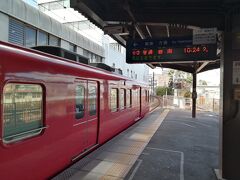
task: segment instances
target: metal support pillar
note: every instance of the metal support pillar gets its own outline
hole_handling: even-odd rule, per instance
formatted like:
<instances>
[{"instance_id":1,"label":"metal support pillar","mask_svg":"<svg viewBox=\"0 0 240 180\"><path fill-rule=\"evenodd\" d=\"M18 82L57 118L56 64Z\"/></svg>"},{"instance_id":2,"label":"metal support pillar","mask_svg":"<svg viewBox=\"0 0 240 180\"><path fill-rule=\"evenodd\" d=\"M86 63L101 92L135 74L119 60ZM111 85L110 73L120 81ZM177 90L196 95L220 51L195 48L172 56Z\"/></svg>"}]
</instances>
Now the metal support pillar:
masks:
<instances>
[{"instance_id":1,"label":"metal support pillar","mask_svg":"<svg viewBox=\"0 0 240 180\"><path fill-rule=\"evenodd\" d=\"M226 16L225 28L225 32L223 33L224 41L222 50L221 65L221 100L220 123L220 169L219 174L220 178L231 180L239 180L240 178L239 163L240 165L240 105L240 101L234 98L234 90L240 87L234 83L233 78L236 74L233 70L234 61L240 61L240 43L239 39L240 25L239 23L240 15L235 15Z\"/></svg>"},{"instance_id":2,"label":"metal support pillar","mask_svg":"<svg viewBox=\"0 0 240 180\"><path fill-rule=\"evenodd\" d=\"M196 85L197 77L197 73L195 72L196 73L192 73L193 78L192 91L192 118L195 118L196 116L196 102L197 96Z\"/></svg>"}]
</instances>

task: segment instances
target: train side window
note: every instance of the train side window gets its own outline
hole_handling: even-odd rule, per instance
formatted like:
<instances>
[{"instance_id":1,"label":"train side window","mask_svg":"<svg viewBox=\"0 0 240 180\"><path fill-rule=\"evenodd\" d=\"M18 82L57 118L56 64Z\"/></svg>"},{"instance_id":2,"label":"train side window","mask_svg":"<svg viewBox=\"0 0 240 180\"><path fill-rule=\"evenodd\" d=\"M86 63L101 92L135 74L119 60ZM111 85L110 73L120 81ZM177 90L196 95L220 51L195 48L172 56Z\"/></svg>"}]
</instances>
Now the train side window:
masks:
<instances>
[{"instance_id":1,"label":"train side window","mask_svg":"<svg viewBox=\"0 0 240 180\"><path fill-rule=\"evenodd\" d=\"M127 107L131 107L132 101L132 94L130 89L128 89L126 95L126 105Z\"/></svg>"},{"instance_id":2,"label":"train side window","mask_svg":"<svg viewBox=\"0 0 240 180\"><path fill-rule=\"evenodd\" d=\"M148 92L149 91L145 90L145 101L148 102Z\"/></svg>"},{"instance_id":3,"label":"train side window","mask_svg":"<svg viewBox=\"0 0 240 180\"><path fill-rule=\"evenodd\" d=\"M134 105L139 106L140 104L140 89L136 89L136 104Z\"/></svg>"},{"instance_id":4,"label":"train side window","mask_svg":"<svg viewBox=\"0 0 240 180\"><path fill-rule=\"evenodd\" d=\"M111 88L110 97L110 108L112 112L116 112L118 107L117 101L118 97L118 89L114 88L112 90Z\"/></svg>"},{"instance_id":5,"label":"train side window","mask_svg":"<svg viewBox=\"0 0 240 180\"><path fill-rule=\"evenodd\" d=\"M89 110L89 114L90 116L95 115L96 115L96 92L97 94L96 89L96 87L92 86L89 86L88 93L88 98L89 106L88 104Z\"/></svg>"},{"instance_id":6,"label":"train side window","mask_svg":"<svg viewBox=\"0 0 240 180\"><path fill-rule=\"evenodd\" d=\"M150 102L150 93L148 89L147 93L148 91L148 102Z\"/></svg>"},{"instance_id":7,"label":"train side window","mask_svg":"<svg viewBox=\"0 0 240 180\"><path fill-rule=\"evenodd\" d=\"M41 85L35 84L26 84L14 83L10 83L5 85L3 91L3 140L5 143L9 143L31 137L40 134L45 127L43 127L43 90Z\"/></svg>"},{"instance_id":8,"label":"train side window","mask_svg":"<svg viewBox=\"0 0 240 180\"><path fill-rule=\"evenodd\" d=\"M119 102L121 111L123 109L125 109L126 105L126 100L125 102L126 96L126 90L124 89L120 89L120 93Z\"/></svg>"},{"instance_id":9,"label":"train side window","mask_svg":"<svg viewBox=\"0 0 240 180\"><path fill-rule=\"evenodd\" d=\"M85 91L84 86L80 85L77 85L76 88L76 100L75 113L75 117L76 119L80 119L84 117L84 103Z\"/></svg>"}]
</instances>

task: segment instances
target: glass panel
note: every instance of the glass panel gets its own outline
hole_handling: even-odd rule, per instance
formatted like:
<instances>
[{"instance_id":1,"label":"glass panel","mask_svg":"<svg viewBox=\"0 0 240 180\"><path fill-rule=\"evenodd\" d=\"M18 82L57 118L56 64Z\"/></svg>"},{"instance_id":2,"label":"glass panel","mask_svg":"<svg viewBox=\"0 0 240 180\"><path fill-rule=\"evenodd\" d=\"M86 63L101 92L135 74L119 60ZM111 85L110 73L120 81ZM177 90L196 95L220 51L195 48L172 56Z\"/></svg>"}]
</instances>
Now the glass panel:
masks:
<instances>
[{"instance_id":1,"label":"glass panel","mask_svg":"<svg viewBox=\"0 0 240 180\"><path fill-rule=\"evenodd\" d=\"M80 119L84 117L84 99L85 91L84 86L80 85L77 85L76 88L76 108L75 106L76 112L75 117L76 119Z\"/></svg>"},{"instance_id":2,"label":"glass panel","mask_svg":"<svg viewBox=\"0 0 240 180\"><path fill-rule=\"evenodd\" d=\"M28 27L25 27L25 46L27 47L31 47L36 46L36 30L32 28Z\"/></svg>"},{"instance_id":3,"label":"glass panel","mask_svg":"<svg viewBox=\"0 0 240 180\"><path fill-rule=\"evenodd\" d=\"M126 106L129 107L131 106L131 90L127 90L126 99Z\"/></svg>"},{"instance_id":4,"label":"glass panel","mask_svg":"<svg viewBox=\"0 0 240 180\"><path fill-rule=\"evenodd\" d=\"M54 46L60 46L60 39L58 37L51 35L49 35L49 45Z\"/></svg>"},{"instance_id":5,"label":"glass panel","mask_svg":"<svg viewBox=\"0 0 240 180\"><path fill-rule=\"evenodd\" d=\"M47 33L43 32L44 31L39 31L38 34L38 41L37 45L41 46L42 45L47 45L48 43L48 37Z\"/></svg>"},{"instance_id":6,"label":"glass panel","mask_svg":"<svg viewBox=\"0 0 240 180\"><path fill-rule=\"evenodd\" d=\"M117 110L117 89L111 89L111 92L110 97L111 95L110 102L110 108L112 112L118 111Z\"/></svg>"},{"instance_id":7,"label":"glass panel","mask_svg":"<svg viewBox=\"0 0 240 180\"><path fill-rule=\"evenodd\" d=\"M139 94L140 90L138 88L136 91L136 105L139 106L140 104L140 96L139 98L140 94L140 92Z\"/></svg>"},{"instance_id":8,"label":"glass panel","mask_svg":"<svg viewBox=\"0 0 240 180\"><path fill-rule=\"evenodd\" d=\"M69 43L69 50L73 52L76 52L76 45L75 45L71 43Z\"/></svg>"},{"instance_id":9,"label":"glass panel","mask_svg":"<svg viewBox=\"0 0 240 180\"><path fill-rule=\"evenodd\" d=\"M38 133L40 132L37 130L43 126L42 99L43 92L42 91L42 87L39 85L26 84L22 84L10 83L5 86L3 92L3 119L4 133L3 137L5 141L11 141L15 139L21 138ZM32 131L30 130L35 130L37 131ZM29 134L28 131L31 131Z\"/></svg>"},{"instance_id":10,"label":"glass panel","mask_svg":"<svg viewBox=\"0 0 240 180\"><path fill-rule=\"evenodd\" d=\"M119 99L120 97L119 101L120 107L121 110L125 108L125 89L120 89L120 96Z\"/></svg>"},{"instance_id":11,"label":"glass panel","mask_svg":"<svg viewBox=\"0 0 240 180\"><path fill-rule=\"evenodd\" d=\"M148 102L148 99L147 90L145 90L145 101Z\"/></svg>"},{"instance_id":12,"label":"glass panel","mask_svg":"<svg viewBox=\"0 0 240 180\"><path fill-rule=\"evenodd\" d=\"M97 95L96 87L94 86L89 86L88 93L89 91L88 95L89 103L89 114L90 116L95 115L96 115L96 96L97 98L96 93Z\"/></svg>"}]
</instances>

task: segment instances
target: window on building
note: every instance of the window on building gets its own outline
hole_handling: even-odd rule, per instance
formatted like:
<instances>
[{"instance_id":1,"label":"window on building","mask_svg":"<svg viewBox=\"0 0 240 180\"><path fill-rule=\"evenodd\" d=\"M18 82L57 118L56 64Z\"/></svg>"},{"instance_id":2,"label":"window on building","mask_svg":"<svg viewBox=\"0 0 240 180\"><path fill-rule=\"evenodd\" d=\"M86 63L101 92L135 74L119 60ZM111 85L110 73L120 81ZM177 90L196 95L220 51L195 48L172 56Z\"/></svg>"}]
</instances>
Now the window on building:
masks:
<instances>
[{"instance_id":1,"label":"window on building","mask_svg":"<svg viewBox=\"0 0 240 180\"><path fill-rule=\"evenodd\" d=\"M118 43L110 43L110 46L115 50L119 52L121 52L122 49L120 44Z\"/></svg>"},{"instance_id":2,"label":"window on building","mask_svg":"<svg viewBox=\"0 0 240 180\"><path fill-rule=\"evenodd\" d=\"M129 88L126 92L126 107L130 107L132 102L132 98L131 91Z\"/></svg>"},{"instance_id":3,"label":"window on building","mask_svg":"<svg viewBox=\"0 0 240 180\"><path fill-rule=\"evenodd\" d=\"M90 55L88 50L83 49L83 56L87 57L88 59Z\"/></svg>"},{"instance_id":4,"label":"window on building","mask_svg":"<svg viewBox=\"0 0 240 180\"><path fill-rule=\"evenodd\" d=\"M32 47L36 46L37 38L37 33L36 29L32 28L33 27L26 26L25 29L25 46L28 47Z\"/></svg>"},{"instance_id":5,"label":"window on building","mask_svg":"<svg viewBox=\"0 0 240 180\"><path fill-rule=\"evenodd\" d=\"M119 102L120 108L121 110L125 108L126 104L125 102L127 101L125 101L126 97L126 90L124 89L120 89L120 93Z\"/></svg>"},{"instance_id":6,"label":"window on building","mask_svg":"<svg viewBox=\"0 0 240 180\"><path fill-rule=\"evenodd\" d=\"M9 36L8 38L10 43L11 43L23 46L24 44L24 24L20 22L10 18L9 21Z\"/></svg>"},{"instance_id":7,"label":"window on building","mask_svg":"<svg viewBox=\"0 0 240 180\"><path fill-rule=\"evenodd\" d=\"M34 136L40 133L43 129L43 91L41 86L37 84L26 84L14 83L10 83L5 86L3 92L3 140L7 143Z\"/></svg>"},{"instance_id":8,"label":"window on building","mask_svg":"<svg viewBox=\"0 0 240 180\"><path fill-rule=\"evenodd\" d=\"M76 109L75 113L75 117L76 119L80 119L84 117L84 104L85 90L83 85L77 85L76 88L76 105L75 109Z\"/></svg>"},{"instance_id":9,"label":"window on building","mask_svg":"<svg viewBox=\"0 0 240 180\"><path fill-rule=\"evenodd\" d=\"M38 31L37 45L39 46L48 45L48 34L47 33L42 31Z\"/></svg>"},{"instance_id":10,"label":"window on building","mask_svg":"<svg viewBox=\"0 0 240 180\"><path fill-rule=\"evenodd\" d=\"M101 63L102 63L102 57L101 57L97 55L96 56L96 62Z\"/></svg>"},{"instance_id":11,"label":"window on building","mask_svg":"<svg viewBox=\"0 0 240 180\"><path fill-rule=\"evenodd\" d=\"M95 115L96 115L96 111L97 111L96 107L97 101L97 91L95 86L89 86L88 89L88 96L89 102L88 100L89 106L88 104L89 110L89 114L90 116Z\"/></svg>"},{"instance_id":12,"label":"window on building","mask_svg":"<svg viewBox=\"0 0 240 180\"><path fill-rule=\"evenodd\" d=\"M69 50L73 52L76 52L77 46L71 43L69 43Z\"/></svg>"},{"instance_id":13,"label":"window on building","mask_svg":"<svg viewBox=\"0 0 240 180\"><path fill-rule=\"evenodd\" d=\"M49 45L54 46L60 46L60 39L58 37L51 35L49 35Z\"/></svg>"},{"instance_id":14,"label":"window on building","mask_svg":"<svg viewBox=\"0 0 240 180\"><path fill-rule=\"evenodd\" d=\"M110 108L112 112L116 112L118 107L117 101L118 97L118 89L113 88L112 90L111 88L110 95Z\"/></svg>"}]
</instances>

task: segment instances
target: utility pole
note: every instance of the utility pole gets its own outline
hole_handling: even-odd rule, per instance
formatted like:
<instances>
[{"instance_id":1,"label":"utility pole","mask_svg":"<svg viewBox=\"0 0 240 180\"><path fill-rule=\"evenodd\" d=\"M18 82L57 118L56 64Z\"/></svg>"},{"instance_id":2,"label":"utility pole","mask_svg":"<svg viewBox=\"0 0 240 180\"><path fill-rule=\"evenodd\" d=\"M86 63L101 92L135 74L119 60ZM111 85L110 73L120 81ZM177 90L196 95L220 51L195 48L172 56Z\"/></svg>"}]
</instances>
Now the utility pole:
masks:
<instances>
[{"instance_id":1,"label":"utility pole","mask_svg":"<svg viewBox=\"0 0 240 180\"><path fill-rule=\"evenodd\" d=\"M195 118L196 116L196 105L197 93L196 88L197 74L195 71L193 74L192 72L193 80L193 85L192 90L193 88L192 93L192 118Z\"/></svg>"}]
</instances>

